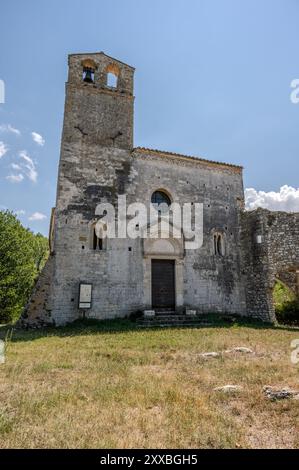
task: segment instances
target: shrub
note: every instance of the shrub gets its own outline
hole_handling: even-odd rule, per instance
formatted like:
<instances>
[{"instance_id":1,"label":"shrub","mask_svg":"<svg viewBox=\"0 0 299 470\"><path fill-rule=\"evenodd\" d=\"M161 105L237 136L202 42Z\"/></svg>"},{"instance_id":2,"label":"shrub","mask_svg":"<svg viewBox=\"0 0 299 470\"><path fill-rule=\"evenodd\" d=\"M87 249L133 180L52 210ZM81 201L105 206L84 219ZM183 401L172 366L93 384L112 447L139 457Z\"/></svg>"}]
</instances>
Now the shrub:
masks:
<instances>
[{"instance_id":1,"label":"shrub","mask_svg":"<svg viewBox=\"0 0 299 470\"><path fill-rule=\"evenodd\" d=\"M275 311L277 320L280 323L292 325L299 325L299 301L295 299L287 302L283 304L277 306Z\"/></svg>"}]
</instances>

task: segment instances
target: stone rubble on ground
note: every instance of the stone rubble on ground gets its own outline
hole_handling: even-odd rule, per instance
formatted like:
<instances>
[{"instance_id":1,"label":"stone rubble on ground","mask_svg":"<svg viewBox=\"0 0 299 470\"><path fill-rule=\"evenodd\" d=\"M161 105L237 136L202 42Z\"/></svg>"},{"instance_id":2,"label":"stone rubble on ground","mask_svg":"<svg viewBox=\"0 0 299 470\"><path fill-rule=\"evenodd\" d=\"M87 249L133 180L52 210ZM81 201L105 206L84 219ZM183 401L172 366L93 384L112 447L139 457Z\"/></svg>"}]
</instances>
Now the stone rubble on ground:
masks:
<instances>
[{"instance_id":1,"label":"stone rubble on ground","mask_svg":"<svg viewBox=\"0 0 299 470\"><path fill-rule=\"evenodd\" d=\"M227 385L219 387L214 388L213 390L219 392L231 393L243 391L243 387L239 385L235 385L227 384Z\"/></svg>"},{"instance_id":2,"label":"stone rubble on ground","mask_svg":"<svg viewBox=\"0 0 299 470\"><path fill-rule=\"evenodd\" d=\"M221 354L217 352L205 352L207 353L202 353L198 355L202 358L216 358L220 357Z\"/></svg>"},{"instance_id":3,"label":"stone rubble on ground","mask_svg":"<svg viewBox=\"0 0 299 470\"><path fill-rule=\"evenodd\" d=\"M245 347L235 347L231 349L225 351L225 353L229 353L238 352L246 354L253 354L254 351L252 349Z\"/></svg>"},{"instance_id":4,"label":"stone rubble on ground","mask_svg":"<svg viewBox=\"0 0 299 470\"><path fill-rule=\"evenodd\" d=\"M274 401L274 400L289 399L294 399L299 400L299 391L293 390L288 387L283 387L283 388L268 386L264 386L263 388L263 392L266 397L267 398Z\"/></svg>"},{"instance_id":5,"label":"stone rubble on ground","mask_svg":"<svg viewBox=\"0 0 299 470\"><path fill-rule=\"evenodd\" d=\"M223 351L227 354L237 352L247 354L254 354L254 352L252 349L245 347L237 347ZM216 358L221 356L222 354L222 352L205 352L199 354L199 357L204 358Z\"/></svg>"}]
</instances>

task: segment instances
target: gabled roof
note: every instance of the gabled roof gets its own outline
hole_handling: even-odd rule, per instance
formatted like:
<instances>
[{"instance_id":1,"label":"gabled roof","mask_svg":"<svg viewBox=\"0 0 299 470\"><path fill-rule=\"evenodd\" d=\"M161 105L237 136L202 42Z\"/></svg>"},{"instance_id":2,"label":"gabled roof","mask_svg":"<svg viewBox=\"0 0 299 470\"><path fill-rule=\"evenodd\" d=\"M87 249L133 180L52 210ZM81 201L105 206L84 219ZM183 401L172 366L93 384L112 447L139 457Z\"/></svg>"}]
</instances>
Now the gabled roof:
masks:
<instances>
[{"instance_id":1,"label":"gabled roof","mask_svg":"<svg viewBox=\"0 0 299 470\"><path fill-rule=\"evenodd\" d=\"M88 53L90 52L82 53L73 53L68 55L71 56L86 56L101 55L106 57L114 61L122 64L132 69L133 70L135 70L135 68L126 63L123 62L110 56L106 54L102 51L98 52L94 52Z\"/></svg>"},{"instance_id":2,"label":"gabled roof","mask_svg":"<svg viewBox=\"0 0 299 470\"><path fill-rule=\"evenodd\" d=\"M151 155L155 155L163 157L163 156L168 157L172 157L180 159L189 160L211 164L215 165L224 166L240 170L240 172L243 168L244 167L238 165L221 162L215 161L210 160L199 157L186 155L172 152L164 151L142 147L137 147L132 150L138 152L147 153Z\"/></svg>"}]
</instances>

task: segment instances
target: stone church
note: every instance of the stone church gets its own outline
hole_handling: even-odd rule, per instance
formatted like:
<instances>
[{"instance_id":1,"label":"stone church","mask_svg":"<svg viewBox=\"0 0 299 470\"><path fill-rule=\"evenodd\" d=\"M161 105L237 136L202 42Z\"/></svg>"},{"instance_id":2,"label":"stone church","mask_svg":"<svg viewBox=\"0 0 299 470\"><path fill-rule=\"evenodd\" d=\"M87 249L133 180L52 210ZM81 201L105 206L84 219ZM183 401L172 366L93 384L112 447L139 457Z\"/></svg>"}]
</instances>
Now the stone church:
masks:
<instances>
[{"instance_id":1,"label":"stone church","mask_svg":"<svg viewBox=\"0 0 299 470\"><path fill-rule=\"evenodd\" d=\"M191 315L199 317L206 313L222 313L256 317L268 322L275 322L272 293L276 278L280 279L298 294L299 253L299 215L261 209L245 212L242 172L241 166L154 149L134 147L133 138L134 114L134 68L101 52L69 55L64 118L58 174L56 207L52 211L50 229L50 257L37 283L22 318L23 324L40 326L48 324L61 325L83 317L101 319L125 317L139 310L153 316L165 311L170 315ZM140 238L101 238L95 230L97 221L96 208L99 203L106 202L116 205L118 195L126 195L127 204L140 202L149 207L153 202L174 203L201 203L203 207L203 244L197 249L187 250L184 237L148 240Z\"/></svg>"}]
</instances>

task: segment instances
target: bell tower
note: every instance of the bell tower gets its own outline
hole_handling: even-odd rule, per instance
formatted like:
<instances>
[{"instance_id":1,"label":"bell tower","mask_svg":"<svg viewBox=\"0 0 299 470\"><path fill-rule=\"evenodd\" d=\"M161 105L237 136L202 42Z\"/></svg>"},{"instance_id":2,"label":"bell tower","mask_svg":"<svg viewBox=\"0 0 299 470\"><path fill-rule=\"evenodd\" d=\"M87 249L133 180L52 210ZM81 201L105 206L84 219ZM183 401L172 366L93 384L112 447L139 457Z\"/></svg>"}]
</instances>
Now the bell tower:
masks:
<instances>
[{"instance_id":1,"label":"bell tower","mask_svg":"<svg viewBox=\"0 0 299 470\"><path fill-rule=\"evenodd\" d=\"M64 141L73 143L81 140L83 136L89 143L107 147L113 147L130 150L133 148L133 107L134 103L133 86L134 68L108 56L102 52L87 54L69 54L69 67L68 80L66 84L66 95L64 125Z\"/></svg>"}]
</instances>

